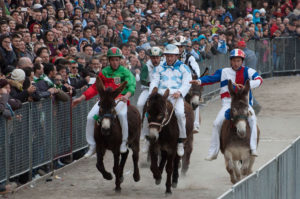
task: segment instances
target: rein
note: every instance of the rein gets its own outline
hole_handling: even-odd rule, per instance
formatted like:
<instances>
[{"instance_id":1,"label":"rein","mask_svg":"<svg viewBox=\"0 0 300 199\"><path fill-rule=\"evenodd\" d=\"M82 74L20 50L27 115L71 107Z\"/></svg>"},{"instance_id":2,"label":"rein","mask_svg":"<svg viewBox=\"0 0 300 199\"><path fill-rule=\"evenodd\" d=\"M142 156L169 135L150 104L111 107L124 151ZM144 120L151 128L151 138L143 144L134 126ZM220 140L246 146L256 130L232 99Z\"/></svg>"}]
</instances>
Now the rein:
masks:
<instances>
[{"instance_id":1,"label":"rein","mask_svg":"<svg viewBox=\"0 0 300 199\"><path fill-rule=\"evenodd\" d=\"M174 112L175 106L177 102L177 98L172 108L172 110L168 118L167 117L168 114L166 114L162 122L161 123L153 122L149 123L149 126L152 125L158 126L159 127L159 131L161 131L161 129L169 123L171 119ZM167 110L166 111L167 113Z\"/></svg>"}]
</instances>

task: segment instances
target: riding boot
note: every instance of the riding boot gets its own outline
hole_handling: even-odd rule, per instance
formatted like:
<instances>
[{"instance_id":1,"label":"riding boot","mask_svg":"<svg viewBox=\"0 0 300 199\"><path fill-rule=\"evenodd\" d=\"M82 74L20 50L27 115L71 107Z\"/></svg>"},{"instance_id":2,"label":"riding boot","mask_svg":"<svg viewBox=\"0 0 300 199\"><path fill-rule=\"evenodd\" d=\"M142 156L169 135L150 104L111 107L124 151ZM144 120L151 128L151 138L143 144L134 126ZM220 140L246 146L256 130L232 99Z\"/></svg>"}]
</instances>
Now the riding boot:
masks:
<instances>
[{"instance_id":1,"label":"riding boot","mask_svg":"<svg viewBox=\"0 0 300 199\"><path fill-rule=\"evenodd\" d=\"M187 137L186 134L186 120L185 115L184 115L180 117L177 116L178 125L179 129L179 139L181 140L186 138ZM178 156L182 157L184 154L184 144L181 142L180 141L177 145L177 152Z\"/></svg>"},{"instance_id":2,"label":"riding boot","mask_svg":"<svg viewBox=\"0 0 300 199\"><path fill-rule=\"evenodd\" d=\"M211 161L217 158L220 146L220 142L219 127L215 125L213 127L211 141L209 149L209 151L208 156L204 159L210 161Z\"/></svg>"},{"instance_id":3,"label":"riding boot","mask_svg":"<svg viewBox=\"0 0 300 199\"><path fill-rule=\"evenodd\" d=\"M118 116L119 121L120 121L122 132L122 142L120 146L120 152L122 153L126 153L127 151L127 146L128 132L128 128L127 111L127 104L126 104L123 102L119 102L115 108Z\"/></svg>"},{"instance_id":4,"label":"riding boot","mask_svg":"<svg viewBox=\"0 0 300 199\"><path fill-rule=\"evenodd\" d=\"M194 122L193 133L199 133L200 127L199 119L200 115L199 110L199 105L194 111L195 119L194 117Z\"/></svg>"},{"instance_id":5,"label":"riding boot","mask_svg":"<svg viewBox=\"0 0 300 199\"><path fill-rule=\"evenodd\" d=\"M251 133L250 140L250 144L251 154L252 156L256 156L257 158L258 154L256 150L257 146L257 121L256 117L252 108L249 108L251 113L251 114L248 118L248 120L250 128Z\"/></svg>"},{"instance_id":6,"label":"riding boot","mask_svg":"<svg viewBox=\"0 0 300 199\"><path fill-rule=\"evenodd\" d=\"M88 145L89 143L89 148L88 152L84 155L84 157L88 157L92 156L95 152L96 148L96 143L94 137L94 129L95 121L93 117L98 114L99 114L99 104L98 106L99 101L97 101L95 105L93 107L88 114L87 118L86 129L86 138Z\"/></svg>"}]
</instances>

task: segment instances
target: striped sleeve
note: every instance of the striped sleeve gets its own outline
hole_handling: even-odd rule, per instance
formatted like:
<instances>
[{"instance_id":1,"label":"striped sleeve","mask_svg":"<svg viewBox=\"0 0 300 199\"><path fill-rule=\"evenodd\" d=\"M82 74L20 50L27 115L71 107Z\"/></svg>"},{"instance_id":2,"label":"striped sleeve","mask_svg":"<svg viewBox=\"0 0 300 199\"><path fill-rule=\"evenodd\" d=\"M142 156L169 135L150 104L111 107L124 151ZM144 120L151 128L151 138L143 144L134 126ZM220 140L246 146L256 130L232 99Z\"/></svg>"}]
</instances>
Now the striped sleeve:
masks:
<instances>
[{"instance_id":1,"label":"striped sleeve","mask_svg":"<svg viewBox=\"0 0 300 199\"><path fill-rule=\"evenodd\" d=\"M213 84L219 82L220 82L221 79L222 69L217 70L213 75L210 75L204 76L198 79L201 81L201 85L208 85Z\"/></svg>"},{"instance_id":2,"label":"striped sleeve","mask_svg":"<svg viewBox=\"0 0 300 199\"><path fill-rule=\"evenodd\" d=\"M251 68L248 69L248 74L250 81L250 85L251 89L257 88L258 87L263 83L263 79L262 78L258 73L258 72Z\"/></svg>"}]
</instances>

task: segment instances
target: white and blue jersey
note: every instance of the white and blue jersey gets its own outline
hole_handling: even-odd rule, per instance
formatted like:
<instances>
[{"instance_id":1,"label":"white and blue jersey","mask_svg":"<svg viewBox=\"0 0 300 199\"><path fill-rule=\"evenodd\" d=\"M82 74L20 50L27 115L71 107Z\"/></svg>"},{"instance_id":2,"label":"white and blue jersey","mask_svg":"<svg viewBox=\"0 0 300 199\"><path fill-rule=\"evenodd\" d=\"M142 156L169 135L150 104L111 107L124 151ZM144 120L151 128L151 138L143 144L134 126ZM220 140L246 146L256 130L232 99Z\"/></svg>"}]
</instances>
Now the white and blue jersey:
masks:
<instances>
[{"instance_id":1,"label":"white and blue jersey","mask_svg":"<svg viewBox=\"0 0 300 199\"><path fill-rule=\"evenodd\" d=\"M259 87L262 83L263 82L262 78L254 69L243 66L242 66L236 71L231 68L225 68L217 70L213 75L204 76L198 79L201 80L201 85L207 85L216 83L220 82L220 86L221 88L220 92L221 98L223 103L231 103L231 99L230 94L228 88L228 80L231 80L233 83L245 85L246 80L250 79L250 88L253 89ZM253 102L252 93L250 89L249 96L249 103L252 107Z\"/></svg>"},{"instance_id":2,"label":"white and blue jersey","mask_svg":"<svg viewBox=\"0 0 300 199\"><path fill-rule=\"evenodd\" d=\"M157 87L160 94L164 94L165 91L168 87L170 91L170 95L178 91L181 93L182 97L186 97L185 96L188 92L191 86L191 84L189 83L192 79L191 73L189 68L182 62L178 60L177 60L173 66L168 66L166 62L154 68L152 76L153 78L151 82L149 92L151 93L154 87Z\"/></svg>"}]
</instances>

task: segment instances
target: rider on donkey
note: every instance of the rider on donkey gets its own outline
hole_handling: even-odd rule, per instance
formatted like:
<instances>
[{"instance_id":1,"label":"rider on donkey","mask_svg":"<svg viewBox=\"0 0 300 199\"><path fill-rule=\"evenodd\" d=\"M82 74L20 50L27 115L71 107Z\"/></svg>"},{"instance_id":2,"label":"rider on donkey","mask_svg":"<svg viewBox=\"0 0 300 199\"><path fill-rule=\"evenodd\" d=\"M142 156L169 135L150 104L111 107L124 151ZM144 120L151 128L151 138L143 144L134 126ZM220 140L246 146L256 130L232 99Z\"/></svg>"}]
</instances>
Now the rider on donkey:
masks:
<instances>
[{"instance_id":1,"label":"rider on donkey","mask_svg":"<svg viewBox=\"0 0 300 199\"><path fill-rule=\"evenodd\" d=\"M164 53L166 57L166 61L162 64L154 68L153 73L153 78L150 85L149 93L152 93L153 88L157 87L159 93L163 95L167 88L170 90L170 94L169 101L173 104L178 125L179 129L179 137L177 147L177 153L180 157L184 155L184 146L183 142L186 137L186 119L184 111L184 97L188 92L191 86L189 83L192 79L191 73L188 67L182 62L178 59L179 51L178 47L172 44L168 44L165 48Z\"/></svg>"},{"instance_id":2,"label":"rider on donkey","mask_svg":"<svg viewBox=\"0 0 300 199\"><path fill-rule=\"evenodd\" d=\"M158 66L162 63L161 59L162 55L162 51L158 46L157 48L156 46L151 48L149 52L150 60L148 60L144 66L143 66L141 74L141 82L142 86L141 86L143 90L138 99L137 103L137 107L141 115L143 114L143 108L149 96L149 89L150 83L153 79L152 74L154 67ZM141 137L143 140L148 130L148 124L147 119L144 119L143 123L143 127ZM149 143L146 139L145 142L144 146L142 150L146 153L148 151Z\"/></svg>"},{"instance_id":3,"label":"rider on donkey","mask_svg":"<svg viewBox=\"0 0 300 199\"><path fill-rule=\"evenodd\" d=\"M103 68L99 75L98 75L101 79L106 88L109 87L116 89L122 82L127 81L126 88L122 91L121 96L116 97L121 101L118 102L115 108L119 120L121 125L122 131L122 142L120 148L120 153L125 153L127 150L128 128L127 111L127 102L130 96L134 94L136 86L136 82L134 76L130 71L120 64L120 60L122 56L122 53L120 49L116 47L113 47L108 50L107 55L109 60L110 66ZM85 157L89 157L95 153L96 145L94 138L94 116L99 113L99 107L98 102L93 106L87 117L86 131L86 135L87 141L89 145L89 151L85 155ZM73 101L72 107L85 100L89 100L98 94L97 88L95 83L90 87L78 98Z\"/></svg>"},{"instance_id":4,"label":"rider on donkey","mask_svg":"<svg viewBox=\"0 0 300 199\"><path fill-rule=\"evenodd\" d=\"M209 150L209 154L205 159L209 161L216 159L219 151L220 145L220 132L223 122L225 118L225 114L231 105L231 99L228 88L228 80L231 80L235 86L239 88L243 88L246 80L250 79L250 88L254 89L260 86L263 81L261 77L254 69L243 66L243 62L245 55L243 51L239 49L233 49L230 53L230 59L231 67L219 69L212 75L202 77L197 80L190 81L192 84L205 85L211 84L219 82L221 88L220 93L222 101L222 107L217 116L215 121L214 121L212 133L212 138ZM251 134L250 143L251 155L258 156L256 149L257 147L257 126L255 113L252 107L252 94L250 89L249 96L249 109L250 113L248 117L248 121L250 126Z\"/></svg>"},{"instance_id":5,"label":"rider on donkey","mask_svg":"<svg viewBox=\"0 0 300 199\"><path fill-rule=\"evenodd\" d=\"M180 36L179 39L179 41L175 40L175 43L172 44L176 45L179 49L180 55L180 59L183 63L187 65L192 73L192 76L198 79L200 76L200 68L194 56L189 52L185 49L185 47L187 44L187 43L186 39L182 36ZM195 115L194 126L193 132L198 133L200 129L199 116L200 118L200 107L198 106L194 111Z\"/></svg>"}]
</instances>

